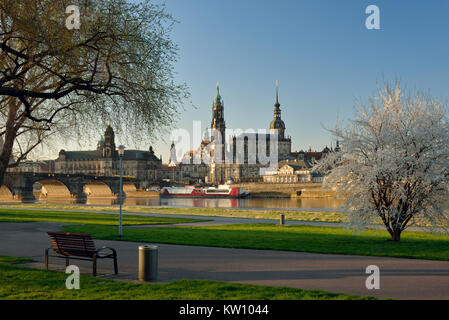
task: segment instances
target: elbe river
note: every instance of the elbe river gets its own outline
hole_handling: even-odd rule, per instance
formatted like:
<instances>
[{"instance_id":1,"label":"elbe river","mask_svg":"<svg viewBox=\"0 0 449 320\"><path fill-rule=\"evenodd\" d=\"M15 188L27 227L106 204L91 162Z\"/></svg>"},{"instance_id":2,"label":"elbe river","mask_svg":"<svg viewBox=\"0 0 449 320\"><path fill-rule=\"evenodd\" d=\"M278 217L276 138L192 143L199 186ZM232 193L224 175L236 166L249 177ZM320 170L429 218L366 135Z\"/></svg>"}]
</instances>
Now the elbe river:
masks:
<instances>
[{"instance_id":1,"label":"elbe river","mask_svg":"<svg viewBox=\"0 0 449 320\"><path fill-rule=\"evenodd\" d=\"M163 198L153 197L151 198L126 198L123 205L149 206L168 207L214 208L254 209L279 209L300 210L309 209L315 211L335 211L339 209L343 201L331 198L252 198L234 199L224 198L220 199L212 198ZM39 203L49 203L66 204L75 203L91 205L109 205L118 204L118 199L100 198L89 198L81 202L75 202L69 199L50 200L36 201Z\"/></svg>"}]
</instances>

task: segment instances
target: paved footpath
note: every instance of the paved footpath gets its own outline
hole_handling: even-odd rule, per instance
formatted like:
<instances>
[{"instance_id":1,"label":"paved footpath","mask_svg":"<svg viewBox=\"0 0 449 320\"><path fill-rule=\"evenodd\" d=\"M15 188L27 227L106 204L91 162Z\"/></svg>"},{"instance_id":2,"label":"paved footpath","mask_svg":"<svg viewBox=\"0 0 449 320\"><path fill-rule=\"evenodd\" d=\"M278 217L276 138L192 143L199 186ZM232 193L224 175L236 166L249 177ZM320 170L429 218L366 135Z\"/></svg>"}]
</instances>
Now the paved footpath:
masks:
<instances>
[{"instance_id":1,"label":"paved footpath","mask_svg":"<svg viewBox=\"0 0 449 320\"><path fill-rule=\"evenodd\" d=\"M399 299L449 299L449 262L441 261L338 255L279 251L236 249L189 246L159 244L159 281L163 282L184 279L203 279L275 286L284 286L307 289L318 289L335 292ZM32 258L37 262L30 266L42 268L44 249L50 245L46 231L59 231L64 224L58 223L36 222L38 223L0 223L0 255ZM97 246L111 246L118 250L120 276L114 278L118 280L133 281L137 280L137 248L141 243L106 241L97 240ZM365 283L367 276L364 271L368 265L377 265L381 272L380 290L366 290ZM106 274L112 272L112 260L99 260L99 273L109 278ZM92 263L73 260L72 263L79 265L83 273L90 273ZM64 270L64 260L60 259L56 260L50 260L52 269Z\"/></svg>"}]
</instances>

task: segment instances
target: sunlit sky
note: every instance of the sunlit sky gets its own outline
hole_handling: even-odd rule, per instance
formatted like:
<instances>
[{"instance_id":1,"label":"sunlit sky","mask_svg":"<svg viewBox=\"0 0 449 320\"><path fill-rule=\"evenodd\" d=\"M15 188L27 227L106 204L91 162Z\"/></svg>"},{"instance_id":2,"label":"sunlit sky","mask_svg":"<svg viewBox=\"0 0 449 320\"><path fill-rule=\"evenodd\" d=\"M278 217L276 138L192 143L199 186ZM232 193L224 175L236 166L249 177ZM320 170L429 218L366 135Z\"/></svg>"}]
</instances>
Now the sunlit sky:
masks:
<instances>
[{"instance_id":1,"label":"sunlit sky","mask_svg":"<svg viewBox=\"0 0 449 320\"><path fill-rule=\"evenodd\" d=\"M273 117L273 106L275 98L275 81L279 80L280 102L287 135L291 135L293 151L310 148L320 150L334 141L324 127L333 127L337 123L352 117L355 99L367 100L376 90L378 81L399 79L411 89L422 89L444 100L449 99L449 0L420 1L400 0L371 1L356 0L166 0L167 10L180 22L174 26L172 39L179 45L179 61L176 66L176 80L188 84L193 106L187 103L179 121L172 128L184 128L192 132L192 120L202 121L202 128L210 126L212 103L219 80L221 95L225 102L225 119L228 128L254 129L267 128ZM365 26L366 15L365 10L368 5L376 5L380 8L381 30L367 30ZM156 154L162 154L165 163L169 156L170 138L168 134L157 141L148 141L148 146L153 144ZM91 145L81 146L77 144L57 146L53 149L94 149L98 139L94 138ZM45 152L45 158L55 158L58 152ZM115 140L120 144L119 135Z\"/></svg>"}]
</instances>

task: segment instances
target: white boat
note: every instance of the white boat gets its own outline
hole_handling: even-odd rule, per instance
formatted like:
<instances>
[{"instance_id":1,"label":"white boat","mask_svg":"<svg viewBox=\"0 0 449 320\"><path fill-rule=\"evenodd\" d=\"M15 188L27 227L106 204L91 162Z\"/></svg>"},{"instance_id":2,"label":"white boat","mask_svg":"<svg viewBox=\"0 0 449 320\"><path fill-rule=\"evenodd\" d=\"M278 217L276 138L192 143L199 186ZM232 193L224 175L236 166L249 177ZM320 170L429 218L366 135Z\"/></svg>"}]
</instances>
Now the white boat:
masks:
<instances>
[{"instance_id":1,"label":"white boat","mask_svg":"<svg viewBox=\"0 0 449 320\"><path fill-rule=\"evenodd\" d=\"M193 186L175 187L163 187L160 193L161 197L221 197L238 198L242 198L248 196L249 192L242 188L238 187L231 187L228 185L219 185L218 187L214 187L198 188Z\"/></svg>"}]
</instances>

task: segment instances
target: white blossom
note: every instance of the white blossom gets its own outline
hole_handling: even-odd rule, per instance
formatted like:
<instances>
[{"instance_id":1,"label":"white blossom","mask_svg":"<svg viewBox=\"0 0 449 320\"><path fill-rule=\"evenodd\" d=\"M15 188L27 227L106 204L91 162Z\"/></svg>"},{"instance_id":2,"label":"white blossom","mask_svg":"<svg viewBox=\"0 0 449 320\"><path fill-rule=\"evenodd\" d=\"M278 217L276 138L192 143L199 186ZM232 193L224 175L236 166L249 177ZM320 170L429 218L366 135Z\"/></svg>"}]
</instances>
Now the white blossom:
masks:
<instances>
[{"instance_id":1,"label":"white blossom","mask_svg":"<svg viewBox=\"0 0 449 320\"><path fill-rule=\"evenodd\" d=\"M349 226L358 230L372 223L384 223L393 240L400 241L400 235L414 220L419 219L428 223L433 227L447 229L449 220L445 211L448 207L449 151L449 126L447 105L421 93L411 94L403 94L398 81L394 87L387 85L379 90L378 94L365 105L361 105L355 112L355 119L350 121L348 125L331 130L340 142L340 151L332 153L319 162L313 169L325 173L324 187L335 191L339 194L345 196L344 209L347 214Z\"/></svg>"}]
</instances>

